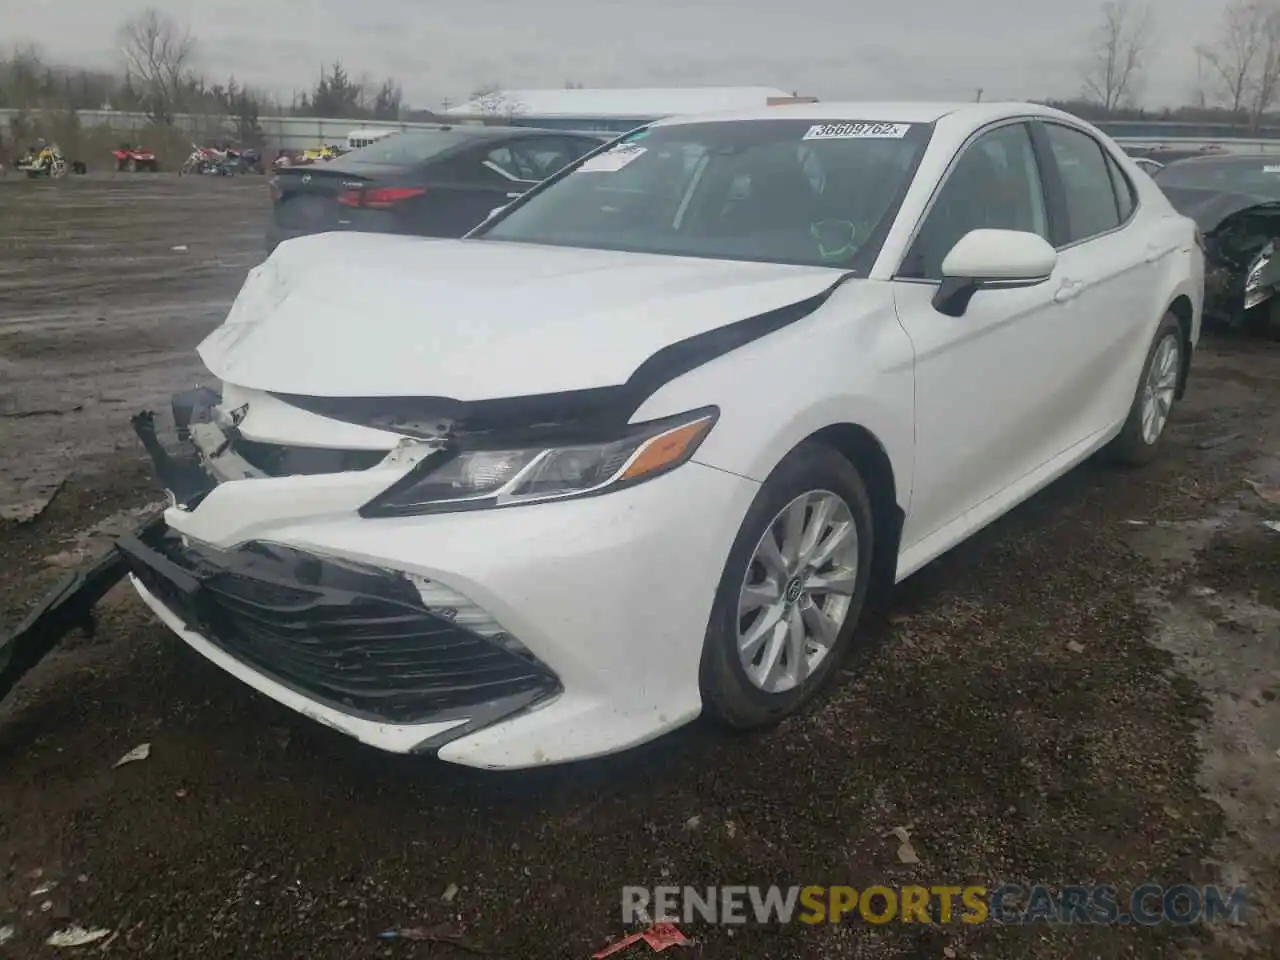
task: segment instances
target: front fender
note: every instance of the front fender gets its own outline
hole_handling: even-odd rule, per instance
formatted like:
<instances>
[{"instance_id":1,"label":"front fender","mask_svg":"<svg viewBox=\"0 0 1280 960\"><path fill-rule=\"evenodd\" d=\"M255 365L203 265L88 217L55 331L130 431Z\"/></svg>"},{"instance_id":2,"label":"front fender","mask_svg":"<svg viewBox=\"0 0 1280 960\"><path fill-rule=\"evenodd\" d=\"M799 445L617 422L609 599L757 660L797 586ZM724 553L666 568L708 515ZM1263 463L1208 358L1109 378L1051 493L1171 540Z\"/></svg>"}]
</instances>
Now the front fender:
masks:
<instances>
[{"instance_id":1,"label":"front fender","mask_svg":"<svg viewBox=\"0 0 1280 960\"><path fill-rule=\"evenodd\" d=\"M914 464L915 429L914 351L897 319L888 284L861 281L844 285L812 316L713 360L661 388L635 413L636 422L715 403L721 410L720 420L694 456L698 462L763 483L788 452L818 431L836 424L856 424L876 436L892 465L900 508L907 510Z\"/></svg>"}]
</instances>

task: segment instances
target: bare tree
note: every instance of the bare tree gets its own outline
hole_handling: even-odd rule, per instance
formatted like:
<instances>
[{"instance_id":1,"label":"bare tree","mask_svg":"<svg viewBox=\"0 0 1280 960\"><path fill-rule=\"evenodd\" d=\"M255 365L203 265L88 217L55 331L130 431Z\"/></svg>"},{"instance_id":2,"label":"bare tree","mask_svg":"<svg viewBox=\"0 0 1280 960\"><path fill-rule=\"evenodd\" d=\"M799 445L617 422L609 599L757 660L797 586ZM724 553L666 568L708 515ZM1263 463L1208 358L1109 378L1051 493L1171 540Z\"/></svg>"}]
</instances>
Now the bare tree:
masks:
<instances>
[{"instance_id":1,"label":"bare tree","mask_svg":"<svg viewBox=\"0 0 1280 960\"><path fill-rule=\"evenodd\" d=\"M1280 3L1273 2L1263 20L1261 50L1251 91L1249 106L1250 124L1256 130L1260 127L1264 116L1275 104L1280 90Z\"/></svg>"},{"instance_id":2,"label":"bare tree","mask_svg":"<svg viewBox=\"0 0 1280 960\"><path fill-rule=\"evenodd\" d=\"M395 120L400 118L403 105L403 92L401 86L394 79L387 79L376 90L371 108L374 119L383 120Z\"/></svg>"},{"instance_id":3,"label":"bare tree","mask_svg":"<svg viewBox=\"0 0 1280 960\"><path fill-rule=\"evenodd\" d=\"M1102 21L1094 31L1082 78L1085 96L1108 112L1134 99L1141 81L1153 27L1150 8L1130 0L1108 0L1101 7Z\"/></svg>"},{"instance_id":4,"label":"bare tree","mask_svg":"<svg viewBox=\"0 0 1280 960\"><path fill-rule=\"evenodd\" d=\"M126 72L140 96L147 114L154 122L171 125L194 76L193 69L195 42L189 31L165 14L154 8L147 8L123 24L118 30L118 39L126 66Z\"/></svg>"},{"instance_id":5,"label":"bare tree","mask_svg":"<svg viewBox=\"0 0 1280 960\"><path fill-rule=\"evenodd\" d=\"M1196 61L1195 80L1190 90L1193 105L1199 109L1204 110L1210 108L1210 99L1207 73L1208 69L1206 54L1203 46L1198 46L1194 50Z\"/></svg>"},{"instance_id":6,"label":"bare tree","mask_svg":"<svg viewBox=\"0 0 1280 960\"><path fill-rule=\"evenodd\" d=\"M506 92L498 84L490 83L479 88L471 94L470 102L475 106L477 112L483 116L490 117L500 117L509 119L523 112L523 104L515 97Z\"/></svg>"},{"instance_id":7,"label":"bare tree","mask_svg":"<svg viewBox=\"0 0 1280 960\"><path fill-rule=\"evenodd\" d=\"M40 95L40 81L46 70L40 51L32 44L14 46L12 53L0 63L0 106L8 107L29 108L36 105Z\"/></svg>"},{"instance_id":8,"label":"bare tree","mask_svg":"<svg viewBox=\"0 0 1280 960\"><path fill-rule=\"evenodd\" d=\"M1275 0L1230 0L1224 11L1220 36L1213 43L1199 46L1196 51L1207 70L1216 100L1234 113L1250 112L1258 94L1259 75L1263 70L1267 56L1267 24L1274 19Z\"/></svg>"}]
</instances>

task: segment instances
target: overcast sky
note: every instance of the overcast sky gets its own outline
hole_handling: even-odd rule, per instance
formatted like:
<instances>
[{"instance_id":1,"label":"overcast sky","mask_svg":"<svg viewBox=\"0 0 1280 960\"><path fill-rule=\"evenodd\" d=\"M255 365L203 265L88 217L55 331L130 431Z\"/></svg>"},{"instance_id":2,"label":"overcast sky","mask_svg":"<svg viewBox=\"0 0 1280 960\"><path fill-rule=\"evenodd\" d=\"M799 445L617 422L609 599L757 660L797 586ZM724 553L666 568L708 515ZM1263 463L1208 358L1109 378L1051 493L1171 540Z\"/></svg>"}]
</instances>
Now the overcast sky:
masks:
<instances>
[{"instance_id":1,"label":"overcast sky","mask_svg":"<svg viewBox=\"0 0 1280 960\"><path fill-rule=\"evenodd\" d=\"M1100 20L1095 4L1045 0L752 0L452 0L221 0L204 4L159 0L154 5L187 23L199 42L200 67L212 79L230 75L285 95L312 86L322 64L340 59L352 75L395 76L412 106L435 107L446 97L455 103L482 84L494 82L509 88L561 87L567 79L591 86L771 85L825 98L969 98L982 86L986 100L1076 95L1089 32ZM34 41L50 59L79 64L112 65L114 28L139 6L124 0L0 0L0 43ZM1193 44L1213 38L1222 0L1161 0L1153 3L1156 29L1143 100L1150 105L1187 102L1196 83Z\"/></svg>"}]
</instances>

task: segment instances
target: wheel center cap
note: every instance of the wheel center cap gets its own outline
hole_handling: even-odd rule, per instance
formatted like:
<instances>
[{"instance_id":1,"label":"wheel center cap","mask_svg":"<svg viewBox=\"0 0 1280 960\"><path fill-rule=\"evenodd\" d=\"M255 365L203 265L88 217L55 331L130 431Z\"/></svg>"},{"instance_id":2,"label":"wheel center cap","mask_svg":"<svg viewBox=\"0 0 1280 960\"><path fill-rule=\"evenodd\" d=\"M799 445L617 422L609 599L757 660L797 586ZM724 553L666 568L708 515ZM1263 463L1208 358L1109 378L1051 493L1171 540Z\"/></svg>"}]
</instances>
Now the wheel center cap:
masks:
<instances>
[{"instance_id":1,"label":"wheel center cap","mask_svg":"<svg viewBox=\"0 0 1280 960\"><path fill-rule=\"evenodd\" d=\"M788 582L784 595L787 603L792 604L796 603L802 595L803 589L803 585L800 577L796 576Z\"/></svg>"}]
</instances>

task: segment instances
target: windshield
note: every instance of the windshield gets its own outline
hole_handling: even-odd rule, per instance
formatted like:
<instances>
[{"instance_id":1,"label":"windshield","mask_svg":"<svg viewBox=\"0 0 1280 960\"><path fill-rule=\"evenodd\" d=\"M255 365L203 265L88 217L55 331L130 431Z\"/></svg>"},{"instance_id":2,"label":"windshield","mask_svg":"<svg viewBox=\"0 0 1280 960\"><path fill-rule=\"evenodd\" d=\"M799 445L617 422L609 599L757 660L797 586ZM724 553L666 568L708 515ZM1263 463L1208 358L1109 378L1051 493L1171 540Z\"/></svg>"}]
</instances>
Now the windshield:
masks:
<instances>
[{"instance_id":1,"label":"windshield","mask_svg":"<svg viewBox=\"0 0 1280 960\"><path fill-rule=\"evenodd\" d=\"M662 125L628 135L606 152L593 156L474 235L480 239L701 257L843 267L878 241L895 210L929 139L932 125L854 121L822 123L791 119Z\"/></svg>"},{"instance_id":2,"label":"windshield","mask_svg":"<svg viewBox=\"0 0 1280 960\"><path fill-rule=\"evenodd\" d=\"M1196 160L1170 164L1155 173L1154 177L1160 185L1172 187L1190 187L1254 195L1280 200L1280 158L1272 159L1259 158L1250 160L1208 161Z\"/></svg>"},{"instance_id":3,"label":"windshield","mask_svg":"<svg viewBox=\"0 0 1280 960\"><path fill-rule=\"evenodd\" d=\"M368 165L376 166L417 164L457 146L468 139L468 135L460 131L446 130L426 130L421 131L393 133L342 156L341 163L342 167Z\"/></svg>"}]
</instances>

